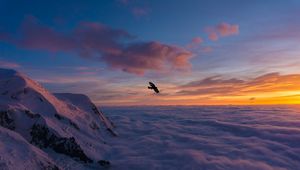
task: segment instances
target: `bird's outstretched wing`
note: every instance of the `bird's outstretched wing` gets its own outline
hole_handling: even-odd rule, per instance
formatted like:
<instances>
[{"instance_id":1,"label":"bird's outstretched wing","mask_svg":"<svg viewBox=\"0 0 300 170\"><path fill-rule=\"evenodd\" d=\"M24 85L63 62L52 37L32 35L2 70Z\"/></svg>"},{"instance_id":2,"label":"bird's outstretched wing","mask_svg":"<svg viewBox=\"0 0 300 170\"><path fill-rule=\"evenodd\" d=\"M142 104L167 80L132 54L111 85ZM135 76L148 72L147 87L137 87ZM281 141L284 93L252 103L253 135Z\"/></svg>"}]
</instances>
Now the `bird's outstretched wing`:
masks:
<instances>
[{"instance_id":1,"label":"bird's outstretched wing","mask_svg":"<svg viewBox=\"0 0 300 170\"><path fill-rule=\"evenodd\" d=\"M157 93L159 93L159 91L157 87L156 87L154 83L150 82L149 83L150 86L148 86L148 89L152 89Z\"/></svg>"},{"instance_id":2,"label":"bird's outstretched wing","mask_svg":"<svg viewBox=\"0 0 300 170\"><path fill-rule=\"evenodd\" d=\"M149 84L151 87L155 87L155 84L151 82L149 82Z\"/></svg>"}]
</instances>

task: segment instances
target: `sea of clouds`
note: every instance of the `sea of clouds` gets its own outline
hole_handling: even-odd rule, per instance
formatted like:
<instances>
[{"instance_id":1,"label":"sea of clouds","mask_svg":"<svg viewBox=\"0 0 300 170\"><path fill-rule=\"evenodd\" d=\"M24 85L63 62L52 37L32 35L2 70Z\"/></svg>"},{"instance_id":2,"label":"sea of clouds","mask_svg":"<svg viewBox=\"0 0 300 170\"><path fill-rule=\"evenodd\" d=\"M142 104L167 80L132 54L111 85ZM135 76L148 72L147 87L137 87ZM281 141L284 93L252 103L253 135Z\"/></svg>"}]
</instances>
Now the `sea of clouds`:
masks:
<instances>
[{"instance_id":1,"label":"sea of clouds","mask_svg":"<svg viewBox=\"0 0 300 170\"><path fill-rule=\"evenodd\" d=\"M110 160L112 164L111 169L140 169L144 170L151 169L210 169L217 170L232 169L236 170L243 169L263 170L280 169L289 169L293 170L300 169L300 107L292 106L258 106L252 107L248 106L238 107L231 106L225 107L128 107L112 108L108 107L103 109L106 114L113 120L117 127L119 137L108 140L108 144L112 147L105 154L106 159Z\"/></svg>"}]
</instances>

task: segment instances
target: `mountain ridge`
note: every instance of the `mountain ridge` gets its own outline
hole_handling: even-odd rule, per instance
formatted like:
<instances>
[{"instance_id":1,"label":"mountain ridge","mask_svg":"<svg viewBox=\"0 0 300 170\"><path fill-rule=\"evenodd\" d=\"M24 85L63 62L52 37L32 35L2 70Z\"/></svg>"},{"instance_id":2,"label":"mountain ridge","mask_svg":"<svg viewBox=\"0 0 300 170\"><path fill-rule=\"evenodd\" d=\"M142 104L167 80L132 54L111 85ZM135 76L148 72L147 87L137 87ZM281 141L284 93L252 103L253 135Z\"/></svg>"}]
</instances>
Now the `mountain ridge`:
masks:
<instances>
[{"instance_id":1,"label":"mountain ridge","mask_svg":"<svg viewBox=\"0 0 300 170\"><path fill-rule=\"evenodd\" d=\"M46 153L51 149L56 154L62 154L71 158L80 164L97 162L103 158L102 152L107 148L105 139L116 135L114 128L111 122L95 105L87 96L82 94L60 93L52 94L40 84L34 81L24 74L10 69L4 69L0 68L0 127L1 127L18 134L29 144L39 148ZM63 167L63 165L56 164L52 167ZM49 161L53 158L50 153Z\"/></svg>"}]
</instances>

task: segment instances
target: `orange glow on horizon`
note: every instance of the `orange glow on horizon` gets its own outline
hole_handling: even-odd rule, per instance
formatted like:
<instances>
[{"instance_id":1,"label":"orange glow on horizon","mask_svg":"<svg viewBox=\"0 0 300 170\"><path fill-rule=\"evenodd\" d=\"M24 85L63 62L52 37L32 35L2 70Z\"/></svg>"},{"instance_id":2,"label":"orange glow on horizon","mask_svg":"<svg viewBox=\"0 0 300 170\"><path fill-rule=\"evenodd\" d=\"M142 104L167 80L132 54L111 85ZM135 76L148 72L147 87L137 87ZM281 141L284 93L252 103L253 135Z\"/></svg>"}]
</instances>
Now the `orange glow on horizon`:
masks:
<instances>
[{"instance_id":1,"label":"orange glow on horizon","mask_svg":"<svg viewBox=\"0 0 300 170\"><path fill-rule=\"evenodd\" d=\"M142 90L136 95L126 96L122 98L108 100L104 101L103 100L95 101L100 105L173 105L265 105L288 104L300 104L300 74L281 75L277 73L271 73L273 74L268 74L248 80L238 80L234 79L226 80L220 78L214 79L204 79L200 81L178 86L176 86L169 84L163 84L160 86L162 89L162 93L157 95L149 91L143 87L138 87Z\"/></svg>"}]
</instances>

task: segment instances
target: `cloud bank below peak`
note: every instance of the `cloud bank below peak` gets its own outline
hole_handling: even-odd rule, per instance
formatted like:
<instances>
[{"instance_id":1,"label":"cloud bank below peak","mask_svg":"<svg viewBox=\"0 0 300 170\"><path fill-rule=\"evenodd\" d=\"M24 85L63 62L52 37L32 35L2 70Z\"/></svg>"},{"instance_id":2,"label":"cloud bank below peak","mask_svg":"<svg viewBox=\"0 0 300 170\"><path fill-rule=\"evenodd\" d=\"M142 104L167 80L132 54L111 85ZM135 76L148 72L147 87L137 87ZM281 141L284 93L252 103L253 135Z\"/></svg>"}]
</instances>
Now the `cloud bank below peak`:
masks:
<instances>
[{"instance_id":1,"label":"cloud bank below peak","mask_svg":"<svg viewBox=\"0 0 300 170\"><path fill-rule=\"evenodd\" d=\"M115 69L134 74L141 75L148 71L181 70L185 70L189 69L191 65L189 61L193 54L189 51L179 46L164 44L157 41L137 41L135 36L121 29L114 29L100 23L94 22L81 22L69 32L61 32L47 26L41 25L35 17L30 16L23 21L17 35L0 36L0 41L8 42L18 47L30 50L40 50L50 52L61 52L74 53L83 58L90 59L96 61L103 62L110 68ZM8 33L0 33L6 35Z\"/></svg>"}]
</instances>

